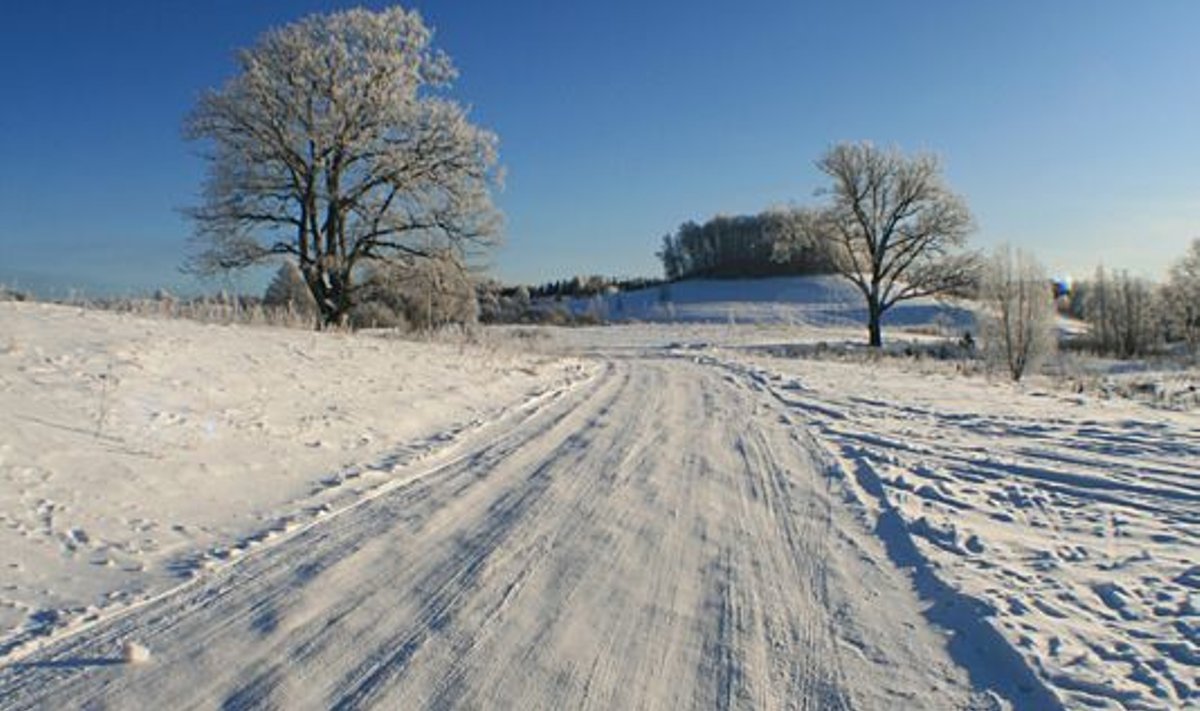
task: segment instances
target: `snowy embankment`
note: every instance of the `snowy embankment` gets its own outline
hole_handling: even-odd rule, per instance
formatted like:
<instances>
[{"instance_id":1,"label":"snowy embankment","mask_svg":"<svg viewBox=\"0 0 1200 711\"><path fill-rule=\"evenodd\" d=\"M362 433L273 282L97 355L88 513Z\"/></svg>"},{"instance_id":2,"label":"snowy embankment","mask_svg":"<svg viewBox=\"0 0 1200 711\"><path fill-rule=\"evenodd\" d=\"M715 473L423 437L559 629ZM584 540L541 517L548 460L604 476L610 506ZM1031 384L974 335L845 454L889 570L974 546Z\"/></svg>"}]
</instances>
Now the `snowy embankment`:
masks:
<instances>
[{"instance_id":1,"label":"snowy embankment","mask_svg":"<svg viewBox=\"0 0 1200 711\"><path fill-rule=\"evenodd\" d=\"M854 285L842 277L830 275L732 280L687 280L640 290L565 301L563 305L577 315L590 314L602 320L617 322L752 323L865 328L866 311L862 296ZM884 324L891 327L936 326L952 330L961 330L974 324L969 308L927 297L899 303L884 315ZM539 303L554 307L555 302L548 300Z\"/></svg>"},{"instance_id":2,"label":"snowy embankment","mask_svg":"<svg viewBox=\"0 0 1200 711\"><path fill-rule=\"evenodd\" d=\"M587 376L586 367L574 360L522 355L504 345L416 343L390 338L154 320L50 305L0 303L0 586L0 660L24 642L118 610L296 528L387 483L396 469L443 449L500 414Z\"/></svg>"},{"instance_id":3,"label":"snowy embankment","mask_svg":"<svg viewBox=\"0 0 1200 711\"><path fill-rule=\"evenodd\" d=\"M916 588L931 605L927 617L975 644L998 632L1034 673L1070 707L1163 709L1189 707L1200 701L1200 417L1194 412L1167 412L1126 400L1105 400L953 375L895 362L839 363L788 360L716 349L716 362L749 376L797 413L797 422L812 429L842 473L854 507L883 540L894 563L911 569Z\"/></svg>"}]
</instances>

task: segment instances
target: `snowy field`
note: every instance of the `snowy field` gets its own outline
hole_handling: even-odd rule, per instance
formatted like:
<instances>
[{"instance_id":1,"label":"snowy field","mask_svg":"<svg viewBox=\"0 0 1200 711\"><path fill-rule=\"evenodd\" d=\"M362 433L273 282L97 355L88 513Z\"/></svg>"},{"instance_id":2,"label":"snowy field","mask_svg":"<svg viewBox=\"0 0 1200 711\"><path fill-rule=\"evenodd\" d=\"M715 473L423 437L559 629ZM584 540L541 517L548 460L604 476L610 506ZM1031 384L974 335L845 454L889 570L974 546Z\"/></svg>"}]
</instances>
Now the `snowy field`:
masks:
<instances>
[{"instance_id":1,"label":"snowy field","mask_svg":"<svg viewBox=\"0 0 1200 711\"><path fill-rule=\"evenodd\" d=\"M198 324L179 320L151 320L57 306L0 302L0 625L0 656L26 641L136 602L307 522L386 483L406 467L505 413L567 386L592 367L569 359L521 355L506 346L431 344L368 336L319 335L305 331Z\"/></svg>"},{"instance_id":2,"label":"snowy field","mask_svg":"<svg viewBox=\"0 0 1200 711\"><path fill-rule=\"evenodd\" d=\"M570 329L489 328L479 344L455 344L148 320L48 306L0 303L0 566L0 707L166 705L408 707L1167 709L1200 707L1200 414L1038 377L1021 386L959 372L955 361L781 357L785 346L862 340L847 298L730 301L709 290L679 322ZM933 304L900 320L917 335L960 322L963 311ZM150 662L121 665L121 650L130 640L147 645ZM1199 384L1194 369L1170 376L1183 389ZM676 318L689 297L674 285ZM645 294L644 317L664 303Z\"/></svg>"},{"instance_id":3,"label":"snowy field","mask_svg":"<svg viewBox=\"0 0 1200 711\"><path fill-rule=\"evenodd\" d=\"M981 636L995 630L1068 706L1082 708L1181 708L1200 704L1200 414L1166 411L1127 401L1076 395L1034 385L1021 388L886 362L870 367L716 352L714 362L751 378L788 408L796 425L813 431L847 483L845 503L858 511L884 542L894 563L909 569L923 598L932 604L927 617L962 634Z\"/></svg>"}]
</instances>

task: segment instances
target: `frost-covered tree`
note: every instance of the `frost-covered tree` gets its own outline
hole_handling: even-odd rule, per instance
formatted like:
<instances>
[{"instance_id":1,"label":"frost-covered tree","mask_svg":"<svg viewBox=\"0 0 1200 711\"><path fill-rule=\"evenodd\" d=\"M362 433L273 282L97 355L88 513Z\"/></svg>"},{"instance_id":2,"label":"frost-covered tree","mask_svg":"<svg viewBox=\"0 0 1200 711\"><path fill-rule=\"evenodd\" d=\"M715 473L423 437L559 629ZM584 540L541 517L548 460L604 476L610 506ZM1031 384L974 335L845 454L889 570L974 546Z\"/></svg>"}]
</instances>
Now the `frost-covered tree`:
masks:
<instances>
[{"instance_id":1,"label":"frost-covered tree","mask_svg":"<svg viewBox=\"0 0 1200 711\"><path fill-rule=\"evenodd\" d=\"M1163 290L1164 305L1172 335L1185 341L1194 356L1200 351L1200 239L1196 239L1191 244L1187 253L1171 266L1167 282Z\"/></svg>"},{"instance_id":2,"label":"frost-covered tree","mask_svg":"<svg viewBox=\"0 0 1200 711\"><path fill-rule=\"evenodd\" d=\"M1091 341L1098 352L1114 355L1121 358L1129 358L1148 354L1160 345L1163 328L1162 307L1155 289L1148 281L1132 276L1124 271L1107 272L1099 266L1094 279L1088 286L1084 311L1089 327Z\"/></svg>"},{"instance_id":3,"label":"frost-covered tree","mask_svg":"<svg viewBox=\"0 0 1200 711\"><path fill-rule=\"evenodd\" d=\"M326 324L343 323L354 304L362 267L374 263L416 263L451 250L460 256L472 246L490 244L498 230L498 215L491 202L490 188L499 181L495 135L471 123L464 108L441 94L457 75L449 57L432 47L432 34L417 13L397 7L376 12L360 9L313 16L263 34L254 46L237 55L238 72L220 88L204 94L185 124L187 136L210 143L203 203L191 211L197 229L189 267L201 274L242 267L285 256L295 260Z\"/></svg>"},{"instance_id":4,"label":"frost-covered tree","mask_svg":"<svg viewBox=\"0 0 1200 711\"><path fill-rule=\"evenodd\" d=\"M982 345L989 362L1003 365L1013 380L1018 382L1026 372L1054 350L1056 343L1053 289L1044 269L1031 255L1019 250L1014 254L1012 249L1006 246L997 249L984 266L980 287L980 303L979 322Z\"/></svg>"},{"instance_id":5,"label":"frost-covered tree","mask_svg":"<svg viewBox=\"0 0 1200 711\"><path fill-rule=\"evenodd\" d=\"M964 200L945 185L937 157L926 154L908 156L895 149L881 149L868 142L836 144L817 161L817 166L832 182L818 194L828 197L828 205L795 215L796 227L781 247L784 252L816 242L824 244L835 271L853 283L863 295L867 309L870 346L882 346L881 316L896 303L916 298L954 292L975 286L976 257L963 251L974 222Z\"/></svg>"}]
</instances>

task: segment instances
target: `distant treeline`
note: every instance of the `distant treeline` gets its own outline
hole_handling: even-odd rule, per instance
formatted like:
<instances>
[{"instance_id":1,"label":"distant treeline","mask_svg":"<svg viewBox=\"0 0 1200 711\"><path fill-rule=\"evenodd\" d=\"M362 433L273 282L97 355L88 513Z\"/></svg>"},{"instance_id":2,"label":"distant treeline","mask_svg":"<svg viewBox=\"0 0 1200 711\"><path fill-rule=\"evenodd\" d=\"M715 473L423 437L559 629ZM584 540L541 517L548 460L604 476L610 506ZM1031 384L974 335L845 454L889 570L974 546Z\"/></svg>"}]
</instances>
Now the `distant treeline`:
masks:
<instances>
[{"instance_id":1,"label":"distant treeline","mask_svg":"<svg viewBox=\"0 0 1200 711\"><path fill-rule=\"evenodd\" d=\"M607 305L604 296L657 286L666 283L661 279L639 278L620 278L591 275L549 282L535 286L523 285L507 286L490 279L480 281L476 286L479 320L484 323L513 323L555 325L593 325L607 320ZM566 302L571 299L585 299L591 301L583 312L573 308Z\"/></svg>"},{"instance_id":2,"label":"distant treeline","mask_svg":"<svg viewBox=\"0 0 1200 711\"><path fill-rule=\"evenodd\" d=\"M547 282L540 285L526 287L531 298L588 298L598 295L649 288L663 283L662 279L642 278L628 278L606 277L597 275L576 276L569 279ZM519 287L508 287L505 292L514 292Z\"/></svg>"},{"instance_id":3,"label":"distant treeline","mask_svg":"<svg viewBox=\"0 0 1200 711\"><path fill-rule=\"evenodd\" d=\"M671 281L690 278L745 278L832 273L833 269L830 258L818 244L802 249L778 250L777 246L796 228L797 213L786 210L770 210L757 215L717 216L702 224L689 221L682 224L675 233L664 236L661 249L657 254L663 265L665 276Z\"/></svg>"}]
</instances>

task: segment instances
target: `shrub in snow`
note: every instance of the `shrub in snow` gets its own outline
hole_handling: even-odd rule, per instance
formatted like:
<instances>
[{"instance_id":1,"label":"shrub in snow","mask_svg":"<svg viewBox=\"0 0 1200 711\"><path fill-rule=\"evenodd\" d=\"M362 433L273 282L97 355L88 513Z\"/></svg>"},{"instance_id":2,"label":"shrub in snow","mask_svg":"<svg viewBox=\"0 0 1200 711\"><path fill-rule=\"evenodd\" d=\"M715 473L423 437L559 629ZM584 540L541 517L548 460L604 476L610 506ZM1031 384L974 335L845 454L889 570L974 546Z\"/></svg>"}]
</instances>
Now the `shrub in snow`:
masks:
<instances>
[{"instance_id":1,"label":"shrub in snow","mask_svg":"<svg viewBox=\"0 0 1200 711\"><path fill-rule=\"evenodd\" d=\"M33 299L27 294L18 290L0 284L0 301L13 301L22 302Z\"/></svg>"},{"instance_id":2,"label":"shrub in snow","mask_svg":"<svg viewBox=\"0 0 1200 711\"><path fill-rule=\"evenodd\" d=\"M356 329L371 328L386 328L408 330L409 326L402 312L397 311L387 304L380 301L369 301L358 304L351 310L349 320L351 327Z\"/></svg>"},{"instance_id":3,"label":"shrub in snow","mask_svg":"<svg viewBox=\"0 0 1200 711\"><path fill-rule=\"evenodd\" d=\"M359 326L399 326L404 325L423 330L433 329L452 324L472 324L478 321L478 304L475 286L464 265L453 255L447 253L435 258L424 259L411 264L382 264L374 266L369 272L351 315L351 324ZM383 323L389 311L394 324Z\"/></svg>"}]
</instances>

